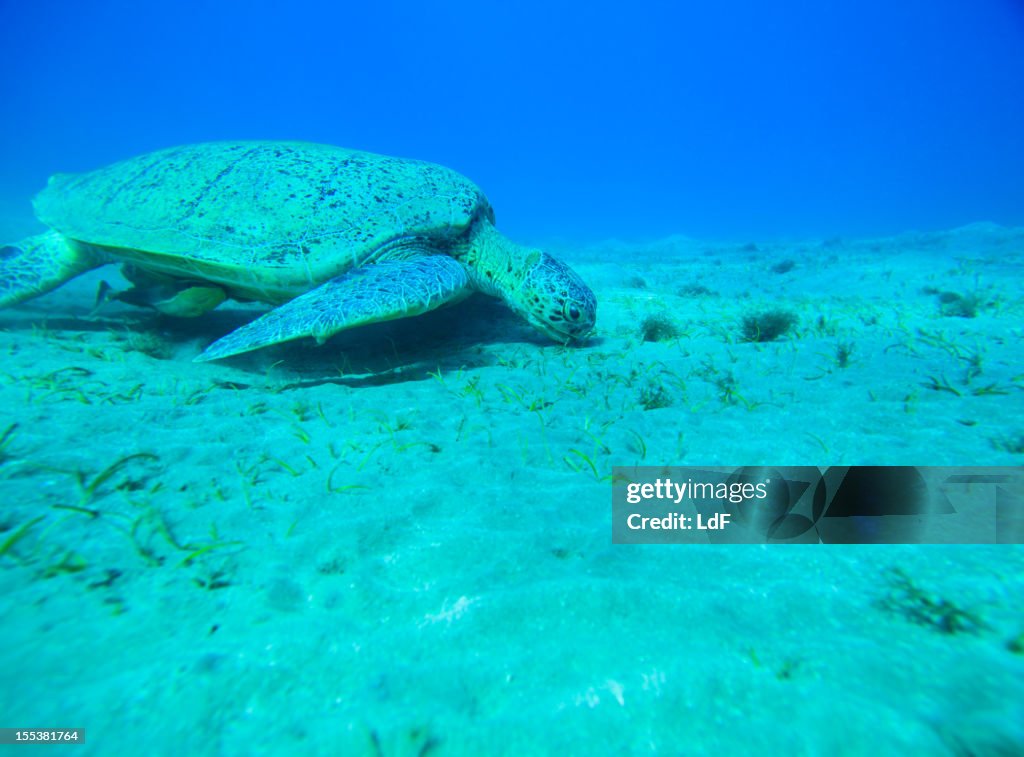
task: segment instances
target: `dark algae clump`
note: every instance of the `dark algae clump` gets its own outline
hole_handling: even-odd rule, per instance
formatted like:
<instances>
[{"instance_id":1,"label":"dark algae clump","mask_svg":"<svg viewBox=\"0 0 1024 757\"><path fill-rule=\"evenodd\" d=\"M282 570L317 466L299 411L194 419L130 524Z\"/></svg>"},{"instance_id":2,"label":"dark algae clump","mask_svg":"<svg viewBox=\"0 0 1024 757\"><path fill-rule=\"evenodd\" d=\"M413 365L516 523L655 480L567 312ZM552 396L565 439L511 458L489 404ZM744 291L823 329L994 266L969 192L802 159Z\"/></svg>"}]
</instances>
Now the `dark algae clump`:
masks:
<instances>
[{"instance_id":1,"label":"dark algae clump","mask_svg":"<svg viewBox=\"0 0 1024 757\"><path fill-rule=\"evenodd\" d=\"M794 312L783 309L772 309L745 315L741 323L741 336L745 342L769 342L774 341L787 333L797 324L799 319Z\"/></svg>"}]
</instances>

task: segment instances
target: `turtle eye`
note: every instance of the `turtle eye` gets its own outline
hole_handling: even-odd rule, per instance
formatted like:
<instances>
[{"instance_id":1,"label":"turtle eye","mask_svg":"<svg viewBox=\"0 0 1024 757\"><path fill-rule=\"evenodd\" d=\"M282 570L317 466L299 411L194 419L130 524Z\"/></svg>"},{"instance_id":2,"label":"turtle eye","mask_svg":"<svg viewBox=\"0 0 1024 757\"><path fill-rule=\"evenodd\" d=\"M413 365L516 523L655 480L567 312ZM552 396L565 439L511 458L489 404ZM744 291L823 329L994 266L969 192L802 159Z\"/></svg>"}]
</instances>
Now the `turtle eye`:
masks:
<instances>
[{"instance_id":1,"label":"turtle eye","mask_svg":"<svg viewBox=\"0 0 1024 757\"><path fill-rule=\"evenodd\" d=\"M580 316L580 311L575 306L571 306L568 311L569 318L574 321L578 320Z\"/></svg>"}]
</instances>

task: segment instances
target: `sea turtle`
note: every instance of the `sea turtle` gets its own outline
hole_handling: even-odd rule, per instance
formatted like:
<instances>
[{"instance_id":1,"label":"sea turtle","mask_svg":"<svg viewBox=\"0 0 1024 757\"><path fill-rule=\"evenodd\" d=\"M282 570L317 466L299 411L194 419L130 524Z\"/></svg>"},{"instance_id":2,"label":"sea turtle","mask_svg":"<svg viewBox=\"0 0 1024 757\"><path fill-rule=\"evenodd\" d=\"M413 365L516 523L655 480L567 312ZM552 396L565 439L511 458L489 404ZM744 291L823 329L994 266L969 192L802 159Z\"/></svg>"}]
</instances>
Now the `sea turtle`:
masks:
<instances>
[{"instance_id":1,"label":"sea turtle","mask_svg":"<svg viewBox=\"0 0 1024 757\"><path fill-rule=\"evenodd\" d=\"M120 263L133 287L118 298L180 316L200 316L228 298L273 304L274 309L213 343L196 360L214 360L307 335L320 342L349 327L420 314L478 291L499 297L545 335L561 343L581 342L594 329L596 297L576 273L546 252L512 243L495 229L493 210L479 188L458 173L435 164L310 143L261 141L207 143L161 150L82 175L55 175L33 202L37 217L52 230L0 248L0 308L46 293L83 272L108 263Z\"/></svg>"}]
</instances>

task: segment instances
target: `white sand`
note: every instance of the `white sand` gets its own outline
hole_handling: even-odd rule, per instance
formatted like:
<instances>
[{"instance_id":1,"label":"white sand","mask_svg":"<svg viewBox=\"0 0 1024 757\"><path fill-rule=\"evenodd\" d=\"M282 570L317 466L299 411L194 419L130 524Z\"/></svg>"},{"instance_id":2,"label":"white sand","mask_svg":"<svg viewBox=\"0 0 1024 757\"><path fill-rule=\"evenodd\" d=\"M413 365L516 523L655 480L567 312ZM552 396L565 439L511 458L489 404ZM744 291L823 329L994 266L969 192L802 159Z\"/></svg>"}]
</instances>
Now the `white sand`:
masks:
<instances>
[{"instance_id":1,"label":"white sand","mask_svg":"<svg viewBox=\"0 0 1024 757\"><path fill-rule=\"evenodd\" d=\"M583 349L550 346L497 303L479 298L439 313L341 334L321 348L299 342L210 365L189 362L204 346L252 316L252 308L232 305L194 322L176 322L114 303L89 316L99 279L118 280L114 268L94 272L43 298L0 314L0 431L17 422L0 459L0 546L19 534L0 556L2 618L0 725L86 727L88 744L74 754L138 753L169 754L356 754L578 753L1007 754L1024 752L1024 655L1007 647L1023 630L1024 551L1019 547L612 547L608 472L613 465L901 464L1020 465L1024 455L1024 231L977 225L943 234L911 234L882 240L715 246L685 239L556 250L591 283L599 298L599 335ZM980 632L948 634L882 607L896 566L921 587L983 619ZM778 341L749 344L739 336L743 316L780 306L798 315L796 328ZM674 340L643 342L640 323L663 314L680 330ZM975 317L950 314L974 295ZM837 359L840 344L853 349L845 365ZM942 308L941 291L962 296Z\"/></svg>"}]
</instances>

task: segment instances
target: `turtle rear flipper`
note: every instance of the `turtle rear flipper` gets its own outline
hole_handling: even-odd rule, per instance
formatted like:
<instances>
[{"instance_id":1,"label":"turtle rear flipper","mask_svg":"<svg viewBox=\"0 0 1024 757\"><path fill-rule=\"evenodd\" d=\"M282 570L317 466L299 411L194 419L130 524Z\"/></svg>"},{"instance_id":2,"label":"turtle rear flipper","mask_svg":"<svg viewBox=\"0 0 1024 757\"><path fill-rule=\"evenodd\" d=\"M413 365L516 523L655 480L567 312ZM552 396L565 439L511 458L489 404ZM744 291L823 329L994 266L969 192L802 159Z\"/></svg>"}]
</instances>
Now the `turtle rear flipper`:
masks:
<instances>
[{"instance_id":1,"label":"turtle rear flipper","mask_svg":"<svg viewBox=\"0 0 1024 757\"><path fill-rule=\"evenodd\" d=\"M301 337L312 336L320 343L339 331L361 325L417 315L463 298L472 291L466 269L452 257L424 252L386 260L353 269L286 303L213 343L194 360L200 362L218 359Z\"/></svg>"},{"instance_id":2,"label":"turtle rear flipper","mask_svg":"<svg viewBox=\"0 0 1024 757\"><path fill-rule=\"evenodd\" d=\"M133 284L132 288L109 295L107 299L113 299L142 307L150 307L163 314L176 317L197 317L215 308L227 299L227 294L223 288L212 283L186 280L145 271L133 265L122 265L122 275Z\"/></svg>"},{"instance_id":3,"label":"turtle rear flipper","mask_svg":"<svg viewBox=\"0 0 1024 757\"><path fill-rule=\"evenodd\" d=\"M78 275L101 265L105 262L96 255L69 241L57 232L52 231L27 238L15 244L0 246L0 308L9 307L52 290Z\"/></svg>"}]
</instances>

